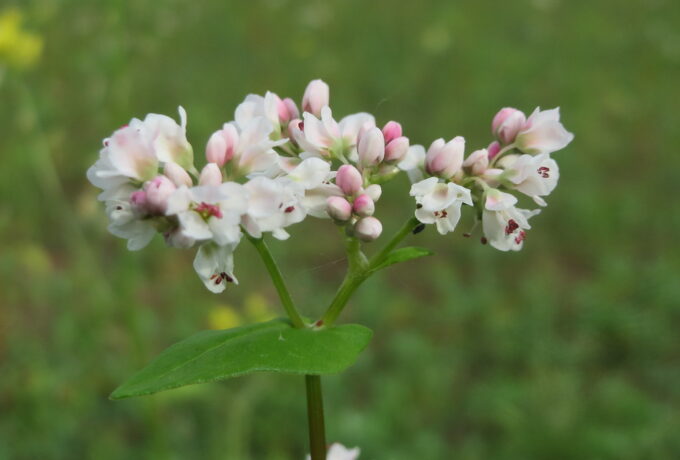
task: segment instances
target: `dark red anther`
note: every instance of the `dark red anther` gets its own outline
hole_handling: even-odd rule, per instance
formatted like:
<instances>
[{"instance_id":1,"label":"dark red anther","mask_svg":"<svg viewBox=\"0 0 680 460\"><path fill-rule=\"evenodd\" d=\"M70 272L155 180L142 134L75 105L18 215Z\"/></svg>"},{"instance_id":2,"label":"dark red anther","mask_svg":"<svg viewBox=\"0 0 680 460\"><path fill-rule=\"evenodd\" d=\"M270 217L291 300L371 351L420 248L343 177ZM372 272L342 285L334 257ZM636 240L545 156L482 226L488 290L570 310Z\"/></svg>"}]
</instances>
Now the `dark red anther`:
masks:
<instances>
[{"instance_id":1,"label":"dark red anther","mask_svg":"<svg viewBox=\"0 0 680 460\"><path fill-rule=\"evenodd\" d=\"M486 237L481 237L481 244L485 245L489 242L488 241Z\"/></svg>"},{"instance_id":2,"label":"dark red anther","mask_svg":"<svg viewBox=\"0 0 680 460\"><path fill-rule=\"evenodd\" d=\"M322 327L324 324L323 320L319 319L321 320L316 321L315 326L316 327Z\"/></svg>"},{"instance_id":3,"label":"dark red anther","mask_svg":"<svg viewBox=\"0 0 680 460\"><path fill-rule=\"evenodd\" d=\"M284 212L286 213L290 213L294 211L295 209L295 207L293 206L289 206L285 208Z\"/></svg>"},{"instance_id":4,"label":"dark red anther","mask_svg":"<svg viewBox=\"0 0 680 460\"><path fill-rule=\"evenodd\" d=\"M510 219L507 224L505 230L506 235L509 235L519 228L519 225L512 219Z\"/></svg>"},{"instance_id":5,"label":"dark red anther","mask_svg":"<svg viewBox=\"0 0 680 460\"><path fill-rule=\"evenodd\" d=\"M214 205L203 202L196 206L195 211L199 213L199 214L203 214L206 218L214 216L215 217L220 218L224 217L218 205Z\"/></svg>"},{"instance_id":6,"label":"dark red anther","mask_svg":"<svg viewBox=\"0 0 680 460\"><path fill-rule=\"evenodd\" d=\"M225 272L221 272L223 273L220 273L221 278L225 280L230 283L233 283L234 279Z\"/></svg>"},{"instance_id":7,"label":"dark red anther","mask_svg":"<svg viewBox=\"0 0 680 460\"><path fill-rule=\"evenodd\" d=\"M526 232L522 231L520 231L518 235L519 236L516 236L514 240L516 244L520 244L525 238L526 236Z\"/></svg>"},{"instance_id":8,"label":"dark red anther","mask_svg":"<svg viewBox=\"0 0 680 460\"><path fill-rule=\"evenodd\" d=\"M538 174L543 178L548 178L550 177L549 174L550 169L548 167L542 166L537 169Z\"/></svg>"}]
</instances>

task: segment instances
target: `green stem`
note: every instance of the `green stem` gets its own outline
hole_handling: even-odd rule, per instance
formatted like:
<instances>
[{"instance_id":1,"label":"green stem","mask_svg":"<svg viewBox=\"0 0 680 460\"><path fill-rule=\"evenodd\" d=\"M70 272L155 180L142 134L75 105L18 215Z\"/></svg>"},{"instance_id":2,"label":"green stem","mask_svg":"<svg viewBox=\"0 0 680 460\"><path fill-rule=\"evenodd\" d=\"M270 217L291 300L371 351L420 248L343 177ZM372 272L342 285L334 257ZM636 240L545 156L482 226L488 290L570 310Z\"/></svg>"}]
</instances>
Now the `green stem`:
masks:
<instances>
[{"instance_id":1,"label":"green stem","mask_svg":"<svg viewBox=\"0 0 680 460\"><path fill-rule=\"evenodd\" d=\"M269 273L273 283L277 291L283 306L295 328L303 328L307 326L299 313L286 286L281 273L266 244L263 238L255 238L248 236L248 238L255 247L260 255Z\"/></svg>"},{"instance_id":2,"label":"green stem","mask_svg":"<svg viewBox=\"0 0 680 460\"><path fill-rule=\"evenodd\" d=\"M321 379L319 375L306 375L305 379L308 410L308 416L310 443L311 460L326 460L326 451L325 429Z\"/></svg>"},{"instance_id":3,"label":"green stem","mask_svg":"<svg viewBox=\"0 0 680 460\"><path fill-rule=\"evenodd\" d=\"M367 265L357 268L350 264L347 274L321 321L324 326L329 326L333 324L346 305L349 299L354 292L371 274L373 269L379 265L401 241L415 229L419 225L419 221L415 217L411 217L382 249L374 256L370 260ZM348 254L351 260L353 255ZM348 245L348 251L352 247Z\"/></svg>"}]
</instances>

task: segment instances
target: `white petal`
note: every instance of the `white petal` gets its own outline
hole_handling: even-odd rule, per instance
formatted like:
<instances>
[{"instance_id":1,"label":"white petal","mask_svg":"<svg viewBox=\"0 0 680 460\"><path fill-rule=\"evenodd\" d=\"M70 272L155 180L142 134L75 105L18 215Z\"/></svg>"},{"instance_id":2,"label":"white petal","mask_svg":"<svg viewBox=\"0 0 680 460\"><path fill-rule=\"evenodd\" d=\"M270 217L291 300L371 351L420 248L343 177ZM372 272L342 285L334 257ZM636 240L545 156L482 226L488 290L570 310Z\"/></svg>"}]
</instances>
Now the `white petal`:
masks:
<instances>
[{"instance_id":1,"label":"white petal","mask_svg":"<svg viewBox=\"0 0 680 460\"><path fill-rule=\"evenodd\" d=\"M290 172L288 176L290 179L298 183L305 189L310 189L321 185L329 176L331 166L328 162L319 158L308 158L300 163L297 167Z\"/></svg>"}]
</instances>

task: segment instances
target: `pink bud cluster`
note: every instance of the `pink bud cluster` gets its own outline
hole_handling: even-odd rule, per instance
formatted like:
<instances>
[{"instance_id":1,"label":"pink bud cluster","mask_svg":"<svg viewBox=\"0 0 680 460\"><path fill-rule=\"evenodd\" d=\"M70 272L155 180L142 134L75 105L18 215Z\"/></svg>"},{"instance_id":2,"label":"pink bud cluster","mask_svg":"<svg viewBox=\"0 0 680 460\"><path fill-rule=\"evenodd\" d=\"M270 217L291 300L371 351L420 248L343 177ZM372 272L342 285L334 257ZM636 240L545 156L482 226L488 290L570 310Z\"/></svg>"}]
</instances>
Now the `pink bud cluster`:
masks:
<instances>
[{"instance_id":1,"label":"pink bud cluster","mask_svg":"<svg viewBox=\"0 0 680 460\"><path fill-rule=\"evenodd\" d=\"M373 217L375 210L375 202L379 199L381 192L380 186L376 184L369 185L367 188L363 188L364 182L361 172L355 167L351 165L343 165L338 169L335 181L344 196L332 196L327 199L327 213L338 225L349 226L350 232L362 241L372 241L378 238L382 232L382 224L377 218Z\"/></svg>"}]
</instances>

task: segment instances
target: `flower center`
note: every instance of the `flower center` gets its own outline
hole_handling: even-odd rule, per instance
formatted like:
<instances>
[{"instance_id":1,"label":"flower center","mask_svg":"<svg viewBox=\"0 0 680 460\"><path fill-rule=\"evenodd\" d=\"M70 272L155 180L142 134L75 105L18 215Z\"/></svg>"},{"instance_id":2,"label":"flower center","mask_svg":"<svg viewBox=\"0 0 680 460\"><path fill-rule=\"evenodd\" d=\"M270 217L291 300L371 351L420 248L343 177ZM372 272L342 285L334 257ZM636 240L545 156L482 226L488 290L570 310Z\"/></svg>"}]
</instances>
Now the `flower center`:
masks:
<instances>
[{"instance_id":1,"label":"flower center","mask_svg":"<svg viewBox=\"0 0 680 460\"><path fill-rule=\"evenodd\" d=\"M223 215L218 205L214 205L203 202L202 201L199 205L194 208L194 211L200 214L203 219L206 220L213 216L217 218L222 218Z\"/></svg>"},{"instance_id":2,"label":"flower center","mask_svg":"<svg viewBox=\"0 0 680 460\"><path fill-rule=\"evenodd\" d=\"M510 219L507 224L505 228L505 234L508 235L512 234L513 232L519 228L519 226L514 219Z\"/></svg>"},{"instance_id":3,"label":"flower center","mask_svg":"<svg viewBox=\"0 0 680 460\"><path fill-rule=\"evenodd\" d=\"M440 218L445 218L448 216L448 212L445 210L441 210L443 211L436 211L434 212L434 216Z\"/></svg>"},{"instance_id":4,"label":"flower center","mask_svg":"<svg viewBox=\"0 0 680 460\"><path fill-rule=\"evenodd\" d=\"M526 237L526 232L524 231L520 231L518 235L514 238L514 242L517 244L520 244Z\"/></svg>"},{"instance_id":5,"label":"flower center","mask_svg":"<svg viewBox=\"0 0 680 460\"><path fill-rule=\"evenodd\" d=\"M550 176L549 174L550 170L548 167L542 166L537 169L538 174L543 178L549 178Z\"/></svg>"},{"instance_id":6,"label":"flower center","mask_svg":"<svg viewBox=\"0 0 680 460\"><path fill-rule=\"evenodd\" d=\"M222 283L222 281L229 282L229 283L233 282L233 278L229 276L226 272L222 272L218 274L214 274L210 277L210 281L211 279L215 285L218 285Z\"/></svg>"}]
</instances>

